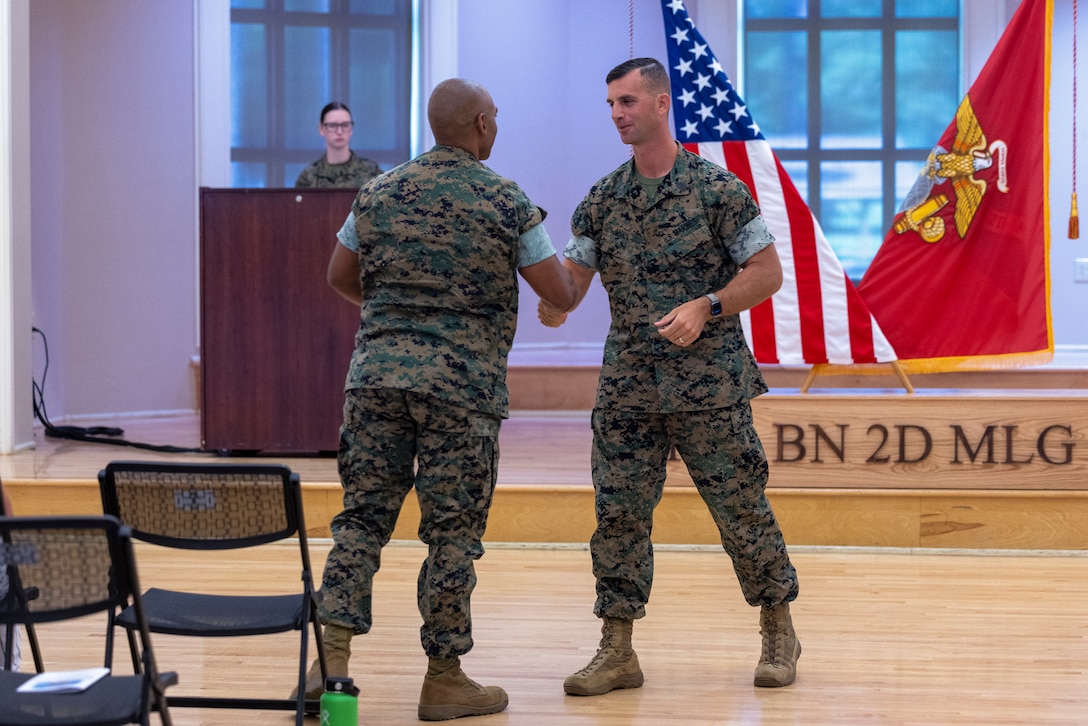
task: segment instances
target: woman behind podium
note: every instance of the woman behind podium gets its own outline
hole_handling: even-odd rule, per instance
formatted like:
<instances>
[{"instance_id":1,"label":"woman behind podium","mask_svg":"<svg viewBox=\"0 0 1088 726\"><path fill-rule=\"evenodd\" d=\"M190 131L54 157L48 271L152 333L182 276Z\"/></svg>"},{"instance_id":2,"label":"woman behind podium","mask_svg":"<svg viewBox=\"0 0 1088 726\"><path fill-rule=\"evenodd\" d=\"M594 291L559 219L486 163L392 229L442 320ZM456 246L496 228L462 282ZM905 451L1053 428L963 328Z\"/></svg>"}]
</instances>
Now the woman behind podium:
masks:
<instances>
[{"instance_id":1,"label":"woman behind podium","mask_svg":"<svg viewBox=\"0 0 1088 726\"><path fill-rule=\"evenodd\" d=\"M381 173L380 167L372 160L358 156L349 148L353 130L353 119L349 108L341 102L331 102L322 109L318 129L326 144L325 155L302 170L295 183L295 188L338 187L358 189L365 183Z\"/></svg>"}]
</instances>

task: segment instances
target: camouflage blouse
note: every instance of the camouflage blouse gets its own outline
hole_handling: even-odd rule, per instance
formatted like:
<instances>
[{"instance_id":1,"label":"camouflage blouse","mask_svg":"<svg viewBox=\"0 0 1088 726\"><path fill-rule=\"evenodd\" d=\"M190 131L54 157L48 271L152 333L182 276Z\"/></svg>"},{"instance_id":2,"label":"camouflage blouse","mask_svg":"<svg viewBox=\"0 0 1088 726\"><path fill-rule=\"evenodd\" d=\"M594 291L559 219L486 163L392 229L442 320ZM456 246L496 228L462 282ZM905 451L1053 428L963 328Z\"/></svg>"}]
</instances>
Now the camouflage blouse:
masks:
<instances>
[{"instance_id":1,"label":"camouflage blouse","mask_svg":"<svg viewBox=\"0 0 1088 726\"><path fill-rule=\"evenodd\" d=\"M359 188L368 181L381 173L380 167L372 160L358 156L352 151L350 158L342 164L329 164L324 155L318 160L312 163L301 172L295 183L295 188Z\"/></svg>"},{"instance_id":2,"label":"camouflage blouse","mask_svg":"<svg viewBox=\"0 0 1088 726\"><path fill-rule=\"evenodd\" d=\"M508 414L507 361L517 322L519 254L524 237L546 235L541 224L545 212L533 204L516 183L501 177L464 150L440 145L364 185L353 204L363 298L361 320L346 388L400 388L435 395L453 404L503 417ZM549 239L544 254L555 255Z\"/></svg>"},{"instance_id":3,"label":"camouflage blouse","mask_svg":"<svg viewBox=\"0 0 1088 726\"><path fill-rule=\"evenodd\" d=\"M767 389L745 339L739 316L729 315L709 320L697 342L680 348L658 333L653 323L681 304L722 288L737 274L743 261L773 241L747 188L734 174L681 148L672 170L661 182L652 200L639 182L632 160L596 183L572 215L573 238L563 254L577 263L598 271L609 298L611 325L606 341L596 403L598 407L632 411L675 412L728 407L764 393Z\"/></svg>"}]
</instances>

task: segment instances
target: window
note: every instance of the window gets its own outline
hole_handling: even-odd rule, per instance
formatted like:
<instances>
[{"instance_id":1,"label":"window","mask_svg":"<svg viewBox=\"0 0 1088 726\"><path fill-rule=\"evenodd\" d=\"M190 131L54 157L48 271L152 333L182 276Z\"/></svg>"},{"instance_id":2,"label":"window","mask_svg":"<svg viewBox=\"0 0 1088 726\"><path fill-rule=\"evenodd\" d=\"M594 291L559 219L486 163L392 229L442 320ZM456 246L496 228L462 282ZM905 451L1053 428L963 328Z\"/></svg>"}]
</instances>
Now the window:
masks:
<instances>
[{"instance_id":1,"label":"window","mask_svg":"<svg viewBox=\"0 0 1088 726\"><path fill-rule=\"evenodd\" d=\"M324 143L318 132L320 110L330 101L341 101L350 107L355 124L350 146L357 154L374 160L385 170L410 158L410 108L412 53L412 3L399 0L231 0L231 174L234 187L290 187L301 169L324 153Z\"/></svg>"},{"instance_id":2,"label":"window","mask_svg":"<svg viewBox=\"0 0 1088 726\"><path fill-rule=\"evenodd\" d=\"M878 249L900 203L916 179L929 153L953 118L960 98L959 0L744 0L743 43L744 97L760 127L811 208L852 280L858 282Z\"/></svg>"}]
</instances>

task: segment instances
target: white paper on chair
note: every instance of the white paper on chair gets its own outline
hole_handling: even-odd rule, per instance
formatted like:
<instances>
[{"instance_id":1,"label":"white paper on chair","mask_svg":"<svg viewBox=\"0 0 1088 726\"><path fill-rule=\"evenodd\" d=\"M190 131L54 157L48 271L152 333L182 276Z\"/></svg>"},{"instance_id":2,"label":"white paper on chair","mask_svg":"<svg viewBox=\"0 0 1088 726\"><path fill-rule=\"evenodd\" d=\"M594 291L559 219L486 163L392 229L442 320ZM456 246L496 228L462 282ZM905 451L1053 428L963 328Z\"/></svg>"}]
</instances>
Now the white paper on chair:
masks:
<instances>
[{"instance_id":1,"label":"white paper on chair","mask_svg":"<svg viewBox=\"0 0 1088 726\"><path fill-rule=\"evenodd\" d=\"M47 672L38 674L18 687L17 691L23 693L75 693L84 691L100 679L109 674L109 668L99 667L80 670Z\"/></svg>"}]
</instances>

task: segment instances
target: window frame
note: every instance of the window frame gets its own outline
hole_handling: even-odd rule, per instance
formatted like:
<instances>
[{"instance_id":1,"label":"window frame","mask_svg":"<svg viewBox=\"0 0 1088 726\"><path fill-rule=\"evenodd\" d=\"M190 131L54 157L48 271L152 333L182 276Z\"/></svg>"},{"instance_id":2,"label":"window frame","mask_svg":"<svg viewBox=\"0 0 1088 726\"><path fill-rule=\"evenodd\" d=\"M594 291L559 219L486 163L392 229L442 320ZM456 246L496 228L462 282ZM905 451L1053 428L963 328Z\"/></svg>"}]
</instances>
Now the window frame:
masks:
<instances>
[{"instance_id":1,"label":"window frame","mask_svg":"<svg viewBox=\"0 0 1088 726\"><path fill-rule=\"evenodd\" d=\"M806 168L807 203L818 220L823 211L822 187L824 162L875 162L881 165L881 206L885 230L890 227L899 205L896 186L896 165L901 162L916 162L920 169L937 138L925 147L898 147L896 143L896 35L904 31L955 31L959 46L963 44L962 16L954 18L900 18L895 16L895 0L883 0L881 15L870 17L845 17L765 18L740 19L741 47L745 48L749 32L803 32L807 39L806 63L807 105L806 146L802 148L774 148L782 163L804 163ZM880 131L881 145L874 148L852 147L826 148L820 145L823 114L821 87L821 62L824 32L843 31L878 31L881 39L881 106L883 110ZM819 0L809 0L810 13L819 10ZM954 104L948 115L949 123L954 117ZM742 66L745 57L742 50L740 54ZM738 1L738 8L742 10L744 4Z\"/></svg>"},{"instance_id":2,"label":"window frame","mask_svg":"<svg viewBox=\"0 0 1088 726\"><path fill-rule=\"evenodd\" d=\"M303 149L287 145L287 119L284 80L286 67L285 50L287 27L327 28L330 34L328 67L329 99L346 102L357 118L363 109L350 93L351 32L360 29L396 29L407 20L407 30L393 65L396 86L403 89L403 102L398 102L393 110L394 121L392 149L365 146L366 138L358 134L352 137L352 149L361 156L371 159L387 169L410 158L413 150L413 114L416 83L417 3L394 2L395 13L388 15L353 14L349 0L328 0L328 12L286 10L284 0L265 0L265 8L238 8L228 7L228 64L232 62L229 41L235 23L262 25L266 28L265 76L267 80L266 115L268 123L266 144L259 146L234 146L233 135L228 137L230 179L234 178L234 165L238 163L264 164L264 188L291 187L294 181L286 171L290 166L301 167L313 161L318 148L323 152L316 129L318 108L313 110L314 145ZM228 109L232 99L228 85Z\"/></svg>"}]
</instances>

